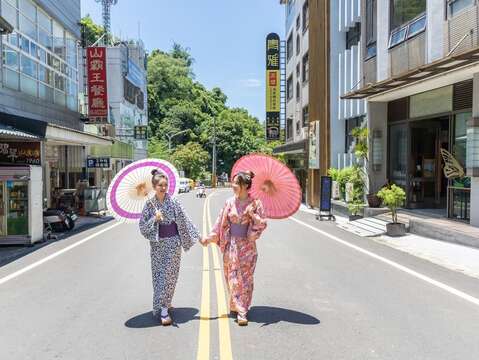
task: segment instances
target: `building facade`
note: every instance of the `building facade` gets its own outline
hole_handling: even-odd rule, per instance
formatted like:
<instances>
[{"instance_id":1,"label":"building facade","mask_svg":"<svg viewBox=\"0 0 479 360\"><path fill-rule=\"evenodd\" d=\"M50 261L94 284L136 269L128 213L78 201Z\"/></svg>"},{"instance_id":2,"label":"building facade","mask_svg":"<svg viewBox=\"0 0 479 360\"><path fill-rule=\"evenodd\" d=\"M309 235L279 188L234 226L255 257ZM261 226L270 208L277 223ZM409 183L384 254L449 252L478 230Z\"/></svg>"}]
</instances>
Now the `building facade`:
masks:
<instances>
[{"instance_id":1,"label":"building facade","mask_svg":"<svg viewBox=\"0 0 479 360\"><path fill-rule=\"evenodd\" d=\"M40 239L43 227L41 214L44 199L51 206L53 196L61 189L74 188L76 184L86 173L85 159L90 145L110 144L109 140L85 132L79 109L78 43L80 38L80 0L68 0L60 2L49 0L0 0L0 14L2 21L11 25L12 32L1 36L1 46L0 129L1 150L0 179L0 242L11 241L36 241ZM31 167L39 167L41 172Z\"/></svg>"},{"instance_id":2,"label":"building facade","mask_svg":"<svg viewBox=\"0 0 479 360\"><path fill-rule=\"evenodd\" d=\"M406 208L434 209L447 217L469 222L479 227L479 171L478 166L479 64L478 60L479 48L477 32L479 25L479 14L477 0L438 1L434 0L404 0L386 1L366 0L361 3L362 25L361 39L362 55L362 80L359 87L349 92L344 99L367 99L371 157L369 167L371 188L375 191L388 181L394 182L404 188L407 195Z\"/></svg>"},{"instance_id":3,"label":"building facade","mask_svg":"<svg viewBox=\"0 0 479 360\"><path fill-rule=\"evenodd\" d=\"M308 175L308 161L307 144L309 124L309 10L309 0L281 1L285 6L286 22L285 26L286 30L286 95L285 144L275 149L275 153L284 153L288 166L294 171L300 182L303 193L303 200L306 200Z\"/></svg>"}]
</instances>

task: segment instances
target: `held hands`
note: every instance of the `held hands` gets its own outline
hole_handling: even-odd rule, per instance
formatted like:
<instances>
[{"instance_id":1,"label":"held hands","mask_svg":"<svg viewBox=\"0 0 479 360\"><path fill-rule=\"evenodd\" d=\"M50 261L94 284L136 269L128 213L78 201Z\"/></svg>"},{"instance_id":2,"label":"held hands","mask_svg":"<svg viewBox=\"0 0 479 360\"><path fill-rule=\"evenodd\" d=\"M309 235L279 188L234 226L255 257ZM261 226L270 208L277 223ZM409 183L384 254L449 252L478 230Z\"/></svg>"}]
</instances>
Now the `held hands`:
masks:
<instances>
[{"instance_id":1,"label":"held hands","mask_svg":"<svg viewBox=\"0 0 479 360\"><path fill-rule=\"evenodd\" d=\"M201 238L199 241L202 246L204 247L208 246L209 242L207 238Z\"/></svg>"}]
</instances>

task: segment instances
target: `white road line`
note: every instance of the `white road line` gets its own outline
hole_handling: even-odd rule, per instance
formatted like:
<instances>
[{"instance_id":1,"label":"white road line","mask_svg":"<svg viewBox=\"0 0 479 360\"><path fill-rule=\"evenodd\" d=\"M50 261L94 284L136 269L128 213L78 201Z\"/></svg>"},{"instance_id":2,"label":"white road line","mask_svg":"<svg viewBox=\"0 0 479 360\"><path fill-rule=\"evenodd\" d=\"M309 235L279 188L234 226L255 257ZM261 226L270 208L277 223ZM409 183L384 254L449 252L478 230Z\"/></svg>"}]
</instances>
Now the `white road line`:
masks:
<instances>
[{"instance_id":1,"label":"white road line","mask_svg":"<svg viewBox=\"0 0 479 360\"><path fill-rule=\"evenodd\" d=\"M479 299L436 280L397 263L360 247L352 244L326 232L293 217L290 218L290 219L328 238L357 251L380 261L408 274L424 281L445 291L471 303L479 306Z\"/></svg>"},{"instance_id":2,"label":"white road line","mask_svg":"<svg viewBox=\"0 0 479 360\"><path fill-rule=\"evenodd\" d=\"M29 271L55 258L64 253L65 253L103 233L108 231L121 224L118 222L114 224L73 244L66 247L38 261L34 263L29 265L24 268L2 278L0 278L0 285L1 285Z\"/></svg>"}]
</instances>

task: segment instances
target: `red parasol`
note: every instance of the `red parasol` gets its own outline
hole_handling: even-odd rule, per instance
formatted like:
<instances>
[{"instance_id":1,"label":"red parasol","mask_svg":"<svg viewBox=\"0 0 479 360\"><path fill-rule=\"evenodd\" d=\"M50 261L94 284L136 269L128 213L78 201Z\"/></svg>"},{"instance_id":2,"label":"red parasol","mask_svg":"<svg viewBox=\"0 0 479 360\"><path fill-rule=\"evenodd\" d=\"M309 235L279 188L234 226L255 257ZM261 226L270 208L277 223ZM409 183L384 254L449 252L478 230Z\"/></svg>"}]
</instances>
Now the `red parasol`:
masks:
<instances>
[{"instance_id":1,"label":"red parasol","mask_svg":"<svg viewBox=\"0 0 479 360\"><path fill-rule=\"evenodd\" d=\"M298 209L301 203L301 198L302 192L298 181L296 177L287 166L271 156L260 154L252 154L244 156L235 163L232 170L232 179L239 171L251 171L255 174L250 192L251 196L261 200L265 209L266 217L274 219L281 219L286 218L294 214Z\"/></svg>"}]
</instances>

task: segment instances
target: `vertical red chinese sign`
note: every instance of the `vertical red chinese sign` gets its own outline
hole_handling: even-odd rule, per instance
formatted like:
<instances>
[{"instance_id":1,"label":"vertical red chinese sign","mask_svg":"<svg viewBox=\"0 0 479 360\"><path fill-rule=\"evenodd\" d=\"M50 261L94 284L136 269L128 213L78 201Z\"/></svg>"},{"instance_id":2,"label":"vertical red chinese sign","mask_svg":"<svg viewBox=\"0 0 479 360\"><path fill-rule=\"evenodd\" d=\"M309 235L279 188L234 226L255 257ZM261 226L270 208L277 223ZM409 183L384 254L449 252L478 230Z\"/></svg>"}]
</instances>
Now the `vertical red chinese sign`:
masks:
<instances>
[{"instance_id":1,"label":"vertical red chinese sign","mask_svg":"<svg viewBox=\"0 0 479 360\"><path fill-rule=\"evenodd\" d=\"M87 60L88 82L89 115L90 122L103 123L107 122L108 116L107 76L106 71L106 47L89 47L87 50Z\"/></svg>"}]
</instances>

